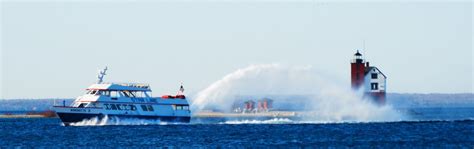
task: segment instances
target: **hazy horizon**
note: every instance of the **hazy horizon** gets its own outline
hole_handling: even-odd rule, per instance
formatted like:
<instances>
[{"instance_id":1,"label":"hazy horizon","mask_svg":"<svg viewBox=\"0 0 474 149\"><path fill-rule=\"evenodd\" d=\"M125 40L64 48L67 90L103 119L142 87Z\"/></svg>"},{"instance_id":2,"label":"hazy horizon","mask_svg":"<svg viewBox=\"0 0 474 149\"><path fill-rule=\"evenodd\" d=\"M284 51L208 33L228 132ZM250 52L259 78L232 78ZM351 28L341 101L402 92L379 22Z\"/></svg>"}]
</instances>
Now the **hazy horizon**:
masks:
<instances>
[{"instance_id":1,"label":"hazy horizon","mask_svg":"<svg viewBox=\"0 0 474 149\"><path fill-rule=\"evenodd\" d=\"M96 72L105 66L109 67L108 75L104 77L106 82L136 82L149 83L154 92L153 96L176 93L182 81L187 93L193 95L230 73L253 64L280 64L292 66L310 66L335 82L341 82L350 87L350 61L356 49L361 49L372 66L377 66L388 78L388 93L474 93L472 9L473 3L469 1L439 1L435 2L421 1L414 2L404 1L381 2L361 1L354 2L338 1L231 1L149 1L145 0L131 1L60 1L1 1L0 99L25 98L43 98L68 97L72 98L84 94L84 89L96 81Z\"/></svg>"}]
</instances>

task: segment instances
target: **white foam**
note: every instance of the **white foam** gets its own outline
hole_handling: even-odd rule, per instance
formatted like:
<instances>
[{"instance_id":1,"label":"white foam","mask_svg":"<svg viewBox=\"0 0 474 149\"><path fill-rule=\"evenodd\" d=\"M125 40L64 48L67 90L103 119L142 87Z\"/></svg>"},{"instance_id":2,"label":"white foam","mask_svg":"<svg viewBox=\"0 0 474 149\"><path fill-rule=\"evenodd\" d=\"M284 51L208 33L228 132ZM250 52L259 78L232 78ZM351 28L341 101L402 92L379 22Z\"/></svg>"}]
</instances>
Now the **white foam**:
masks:
<instances>
[{"instance_id":1,"label":"white foam","mask_svg":"<svg viewBox=\"0 0 474 149\"><path fill-rule=\"evenodd\" d=\"M291 120L287 118L272 118L274 119L264 120L233 120L217 123L220 124L334 124L353 123L369 123L388 122L402 122L400 121L369 121L365 122L361 121L343 120L339 121L331 121L313 120L309 120L311 121L305 120Z\"/></svg>"},{"instance_id":2,"label":"white foam","mask_svg":"<svg viewBox=\"0 0 474 149\"><path fill-rule=\"evenodd\" d=\"M176 123L172 123L162 122L158 120L150 120L131 118L120 118L112 116L113 117L109 117L106 115L105 117L101 118L96 117L89 119L85 119L79 122L69 124L72 126L96 126L115 125L161 125L174 124L178 124Z\"/></svg>"},{"instance_id":3,"label":"white foam","mask_svg":"<svg viewBox=\"0 0 474 149\"><path fill-rule=\"evenodd\" d=\"M219 123L220 124L286 124L295 123L291 120L286 118L273 118L275 119L263 120L239 120L227 121Z\"/></svg>"}]
</instances>

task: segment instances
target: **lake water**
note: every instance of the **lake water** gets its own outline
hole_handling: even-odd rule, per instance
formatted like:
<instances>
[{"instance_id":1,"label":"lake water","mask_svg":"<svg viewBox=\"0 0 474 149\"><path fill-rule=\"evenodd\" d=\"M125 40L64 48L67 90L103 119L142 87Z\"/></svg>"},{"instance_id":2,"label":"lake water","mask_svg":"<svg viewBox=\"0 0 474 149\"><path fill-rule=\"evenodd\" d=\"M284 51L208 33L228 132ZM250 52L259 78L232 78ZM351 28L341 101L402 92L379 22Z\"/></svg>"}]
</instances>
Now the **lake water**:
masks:
<instances>
[{"instance_id":1,"label":"lake water","mask_svg":"<svg viewBox=\"0 0 474 149\"><path fill-rule=\"evenodd\" d=\"M269 148L278 147L284 148L289 147L303 148L309 147L404 147L463 148L474 148L474 128L473 109L449 110L419 109L410 111L420 120L392 122L376 122L354 123L347 122L335 123L300 123L285 119L275 119L260 121L249 120L243 121L229 121L205 123L195 121L190 124L171 124L142 121L124 121L118 125L92 126L64 127L57 118L0 119L0 147L41 147L48 148L52 146L57 147L105 147L109 148L124 147L209 147L213 148L222 147L228 148L255 147Z\"/></svg>"}]
</instances>

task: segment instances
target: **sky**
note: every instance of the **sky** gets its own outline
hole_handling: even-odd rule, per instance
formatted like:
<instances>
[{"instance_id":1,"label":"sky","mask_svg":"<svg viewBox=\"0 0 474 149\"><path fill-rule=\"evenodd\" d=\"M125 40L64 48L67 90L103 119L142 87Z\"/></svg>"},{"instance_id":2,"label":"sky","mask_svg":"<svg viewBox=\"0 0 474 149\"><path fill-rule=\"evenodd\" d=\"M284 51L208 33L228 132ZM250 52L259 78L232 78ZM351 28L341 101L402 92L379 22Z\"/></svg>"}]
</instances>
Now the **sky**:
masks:
<instances>
[{"instance_id":1,"label":"sky","mask_svg":"<svg viewBox=\"0 0 474 149\"><path fill-rule=\"evenodd\" d=\"M371 64L377 66L388 78L388 92L405 93L473 93L473 18L472 1L354 1L280 0L276 1L264 0L233 0L215 1L211 0L181 1L122 0L114 1L107 0L91 1L62 0L46 1L21 1L3 0L1 4L1 40L0 99L29 98L75 97L84 93L84 89L95 82L97 71L107 65L109 69L105 82L135 82L150 83L155 95L176 93L182 81L188 93L195 94L226 75L238 69L254 64L283 64L293 66L310 66L322 73L331 74L329 79L350 83L350 61L356 49L360 49Z\"/></svg>"}]
</instances>

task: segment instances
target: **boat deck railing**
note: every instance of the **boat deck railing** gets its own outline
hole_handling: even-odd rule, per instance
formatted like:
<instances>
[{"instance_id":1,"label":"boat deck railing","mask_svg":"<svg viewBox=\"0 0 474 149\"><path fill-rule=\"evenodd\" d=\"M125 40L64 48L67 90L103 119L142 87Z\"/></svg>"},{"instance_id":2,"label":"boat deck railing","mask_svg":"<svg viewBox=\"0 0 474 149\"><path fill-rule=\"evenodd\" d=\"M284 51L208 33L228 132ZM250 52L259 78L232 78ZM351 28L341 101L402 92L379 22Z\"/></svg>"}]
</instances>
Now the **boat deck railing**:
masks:
<instances>
[{"instance_id":1,"label":"boat deck railing","mask_svg":"<svg viewBox=\"0 0 474 149\"><path fill-rule=\"evenodd\" d=\"M145 83L130 83L114 82L104 82L101 84L115 84L123 86L135 87L140 88L144 88L149 89L150 87L150 85Z\"/></svg>"}]
</instances>

